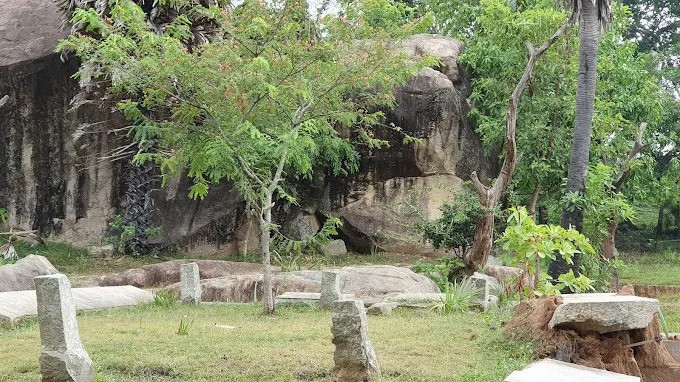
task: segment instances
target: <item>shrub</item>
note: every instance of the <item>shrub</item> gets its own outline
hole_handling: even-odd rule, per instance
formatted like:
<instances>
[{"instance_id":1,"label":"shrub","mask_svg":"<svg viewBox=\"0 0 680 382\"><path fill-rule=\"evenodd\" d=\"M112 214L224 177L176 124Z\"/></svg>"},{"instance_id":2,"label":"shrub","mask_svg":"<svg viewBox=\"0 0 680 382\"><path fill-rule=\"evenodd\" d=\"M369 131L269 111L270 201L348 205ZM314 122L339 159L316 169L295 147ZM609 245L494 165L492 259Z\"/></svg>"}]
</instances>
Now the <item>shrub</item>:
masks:
<instances>
[{"instance_id":1,"label":"shrub","mask_svg":"<svg viewBox=\"0 0 680 382\"><path fill-rule=\"evenodd\" d=\"M575 254L580 253L594 255L595 251L586 237L574 229L565 229L559 226L536 224L524 207L510 209L507 228L499 240L510 265L521 266L533 281L533 285L519 285L526 297L559 294L561 290L566 288L574 292L582 292L594 290L589 279L583 274L577 277L572 271L559 276L558 280L551 280L549 276L541 271L549 261L555 260L559 254L568 264L573 264L572 258Z\"/></svg>"},{"instance_id":2,"label":"shrub","mask_svg":"<svg viewBox=\"0 0 680 382\"><path fill-rule=\"evenodd\" d=\"M457 192L453 203L443 205L440 209L443 215L439 218L434 220L425 220L421 221L418 227L422 233L424 239L430 241L437 248L451 249L455 257L463 259L468 248L472 244L475 228L478 221L485 212L479 201L479 198L474 194L466 186Z\"/></svg>"},{"instance_id":3,"label":"shrub","mask_svg":"<svg viewBox=\"0 0 680 382\"><path fill-rule=\"evenodd\" d=\"M424 275L431 279L439 286L440 290L444 290L452 280L452 270L464 266L463 261L459 258L443 257L437 259L432 263L425 262L418 260L412 268L415 273L423 274Z\"/></svg>"},{"instance_id":4,"label":"shrub","mask_svg":"<svg viewBox=\"0 0 680 382\"><path fill-rule=\"evenodd\" d=\"M472 279L466 277L461 280L451 283L447 283L444 289L445 291L445 299L442 301L434 304L430 309L442 314L448 314L456 312L461 312L469 310L474 305L474 299L478 297L482 292Z\"/></svg>"}]
</instances>

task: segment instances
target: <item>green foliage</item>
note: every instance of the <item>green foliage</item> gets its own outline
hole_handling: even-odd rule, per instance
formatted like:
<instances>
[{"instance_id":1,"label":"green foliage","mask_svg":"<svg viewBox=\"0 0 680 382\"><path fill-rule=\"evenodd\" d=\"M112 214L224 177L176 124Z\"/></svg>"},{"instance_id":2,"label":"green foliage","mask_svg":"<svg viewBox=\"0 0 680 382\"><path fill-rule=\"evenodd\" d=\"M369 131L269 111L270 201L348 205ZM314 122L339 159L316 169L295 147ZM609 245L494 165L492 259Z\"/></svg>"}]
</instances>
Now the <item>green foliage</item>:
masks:
<instances>
[{"instance_id":1,"label":"green foliage","mask_svg":"<svg viewBox=\"0 0 680 382\"><path fill-rule=\"evenodd\" d=\"M572 258L577 254L594 255L596 252L586 237L574 229L565 229L560 226L536 224L523 206L519 208L511 208L506 230L498 240L510 265L522 267L530 278L534 280L534 286L525 286L524 292L525 296L555 294L564 288L568 288L573 291L583 292L593 289L588 278L583 274L577 277L572 273L560 275L558 280L550 280L549 276L542 271L549 261L556 259L558 255L569 264L573 264Z\"/></svg>"},{"instance_id":2,"label":"green foliage","mask_svg":"<svg viewBox=\"0 0 680 382\"><path fill-rule=\"evenodd\" d=\"M330 242L332 236L338 234L337 229L342 226L342 221L338 218L332 217L328 217L319 231L312 236L303 240L294 240L287 237L277 229L273 239L273 245L279 259L284 263L286 258L293 260L300 257L304 253L311 253L318 252L319 247Z\"/></svg>"},{"instance_id":3,"label":"green foliage","mask_svg":"<svg viewBox=\"0 0 680 382\"><path fill-rule=\"evenodd\" d=\"M109 223L109 230L108 235L103 238L103 243L113 245L114 251L119 254L134 255L139 254L140 233L139 233L135 224L126 224L122 216L117 214ZM163 232L161 227L150 227L141 233L144 239L152 238L159 235Z\"/></svg>"},{"instance_id":4,"label":"green foliage","mask_svg":"<svg viewBox=\"0 0 680 382\"><path fill-rule=\"evenodd\" d=\"M454 200L451 204L446 204L441 207L442 216L434 220L424 220L419 223L418 227L422 233L425 240L431 241L435 248L440 248L451 249L456 257L462 259L466 253L467 249L472 243L475 228L477 223L486 211L480 204L478 196L471 191L466 186L456 193Z\"/></svg>"},{"instance_id":5,"label":"green foliage","mask_svg":"<svg viewBox=\"0 0 680 382\"><path fill-rule=\"evenodd\" d=\"M9 216L7 210L4 208L0 208L0 224L4 224L6 223Z\"/></svg>"},{"instance_id":6,"label":"green foliage","mask_svg":"<svg viewBox=\"0 0 680 382\"><path fill-rule=\"evenodd\" d=\"M541 44L568 18L566 12L550 0L516 1L491 0L463 1L424 0L423 9L436 10L438 31L463 39L467 44L459 60L473 73L470 98L470 115L482 137L487 150L490 154L503 142L507 100L523 71L527 54L526 43ZM558 223L562 201L581 202L575 195L563 195L563 181L566 177L573 132L574 110L578 72L578 29L572 28L543 56L519 105L516 138L519 157L510 192L511 204L526 205L535 188L540 185L540 204L555 212L548 215L550 223ZM638 53L636 43L622 37L629 27L631 14L626 8L614 4L615 20L600 39L596 96L591 159L593 166L602 161L616 169L632 146L639 124L647 121L651 137L661 126L662 107L659 101L662 94L657 78L648 71L652 63L647 55ZM603 215L590 217L592 222L599 218L601 224ZM621 215L627 211L615 211Z\"/></svg>"},{"instance_id":7,"label":"green foliage","mask_svg":"<svg viewBox=\"0 0 680 382\"><path fill-rule=\"evenodd\" d=\"M80 23L103 37L99 41L78 33L59 44L62 52L74 51L83 61L78 77L87 83L94 78L111 80L110 92L126 98L119 103L119 108L134 124L134 137L138 142L155 141L166 148L158 152L138 154L134 162L158 161L165 176L175 174L186 168L194 181L189 197L203 199L211 185L224 179L233 182L237 191L251 204L261 208L272 189L289 202L296 199L280 186L281 179L276 175L280 163L284 165L282 175L292 179L309 179L315 166L323 165L338 175L357 170L358 157L347 138L339 136L336 126L353 127L360 135L370 136L370 129L385 116L380 109L393 106L392 89L435 61L429 58L416 62L393 49L399 38L424 30L428 24L427 18L412 20L409 8L384 0L369 0L342 5L342 17L332 13L315 19L299 20L300 10L292 3L247 1L231 10L213 15L221 27L225 38L195 49L185 49L184 40L190 36L186 18L177 17L162 34L146 25L146 17L139 7L128 0L120 0L112 7L109 18L82 9L75 12L72 22ZM301 33L312 29L319 33Z\"/></svg>"},{"instance_id":8,"label":"green foliage","mask_svg":"<svg viewBox=\"0 0 680 382\"><path fill-rule=\"evenodd\" d=\"M424 262L421 260L417 260L412 268L411 268L413 272L424 275L431 279L439 286L440 290L444 290L448 287L451 280L451 273L453 269L464 267L464 263L460 258L454 257L442 257L434 260L434 263Z\"/></svg>"},{"instance_id":9,"label":"green foliage","mask_svg":"<svg viewBox=\"0 0 680 382\"><path fill-rule=\"evenodd\" d=\"M451 283L447 283L444 289L445 299L432 305L431 310L439 313L440 314L448 314L466 311L473 307L475 298L476 298L482 293L481 289L477 287L475 283L472 279L466 277L461 280Z\"/></svg>"},{"instance_id":10,"label":"green foliage","mask_svg":"<svg viewBox=\"0 0 680 382\"><path fill-rule=\"evenodd\" d=\"M163 308L170 308L176 305L177 301L177 297L174 293L167 291L159 291L154 294L154 300L153 305Z\"/></svg>"},{"instance_id":11,"label":"green foliage","mask_svg":"<svg viewBox=\"0 0 680 382\"><path fill-rule=\"evenodd\" d=\"M180 336L187 336L189 333L189 329L192 323L193 323L193 319L185 321L185 318L181 318L179 324L176 334Z\"/></svg>"},{"instance_id":12,"label":"green foliage","mask_svg":"<svg viewBox=\"0 0 680 382\"><path fill-rule=\"evenodd\" d=\"M579 206L584 212L584 220L583 233L588 237L591 242L597 243L601 242L604 237L608 235L608 223L610 219L614 219L618 221L630 220L634 218L634 213L632 208L623 194L615 190L613 184L618 173L615 169L602 163L597 163L590 166L586 186L586 193L579 201Z\"/></svg>"}]
</instances>

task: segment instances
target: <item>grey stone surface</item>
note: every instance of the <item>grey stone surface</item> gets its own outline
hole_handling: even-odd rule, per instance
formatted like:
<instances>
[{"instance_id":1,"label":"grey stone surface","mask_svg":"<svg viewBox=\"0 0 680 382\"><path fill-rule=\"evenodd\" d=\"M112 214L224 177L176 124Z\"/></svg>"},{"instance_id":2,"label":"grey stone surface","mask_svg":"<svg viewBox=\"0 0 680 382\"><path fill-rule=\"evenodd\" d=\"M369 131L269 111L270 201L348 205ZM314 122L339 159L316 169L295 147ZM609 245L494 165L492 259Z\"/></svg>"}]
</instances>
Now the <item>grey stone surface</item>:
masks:
<instances>
[{"instance_id":1,"label":"grey stone surface","mask_svg":"<svg viewBox=\"0 0 680 382\"><path fill-rule=\"evenodd\" d=\"M446 293L402 293L387 297L387 301L397 304L398 306L415 307L427 307L435 303L445 301L446 297Z\"/></svg>"},{"instance_id":2,"label":"grey stone surface","mask_svg":"<svg viewBox=\"0 0 680 382\"><path fill-rule=\"evenodd\" d=\"M418 34L409 37L402 42L401 48L412 55L417 57L432 56L440 57L442 63L439 69L446 78L455 83L460 81L460 76L457 61L458 57L462 52L464 46L462 42L453 38L434 34Z\"/></svg>"},{"instance_id":3,"label":"grey stone surface","mask_svg":"<svg viewBox=\"0 0 680 382\"><path fill-rule=\"evenodd\" d=\"M391 316L393 309L397 307L397 304L393 303L386 302L377 303L373 304L367 308L367 315L384 316Z\"/></svg>"},{"instance_id":4,"label":"grey stone surface","mask_svg":"<svg viewBox=\"0 0 680 382\"><path fill-rule=\"evenodd\" d=\"M286 292L282 294L275 297L275 302L276 306L312 305L320 304L321 298L321 293L315 292ZM339 296L342 299L350 299L356 297L351 294L344 294Z\"/></svg>"},{"instance_id":5,"label":"grey stone surface","mask_svg":"<svg viewBox=\"0 0 680 382\"><path fill-rule=\"evenodd\" d=\"M676 361L680 362L680 340L663 340L662 343L669 353L674 357Z\"/></svg>"},{"instance_id":6,"label":"grey stone surface","mask_svg":"<svg viewBox=\"0 0 680 382\"><path fill-rule=\"evenodd\" d=\"M493 306L497 305L500 288L500 283L495 278L481 273L475 272L470 278L476 287L480 289L480 295L475 299L474 303L485 310Z\"/></svg>"},{"instance_id":7,"label":"grey stone surface","mask_svg":"<svg viewBox=\"0 0 680 382\"><path fill-rule=\"evenodd\" d=\"M56 2L49 0L1 0L0 5L0 67L9 65L23 61L37 59L52 54L58 40L68 36L68 31L61 28L63 20L62 16L57 7Z\"/></svg>"},{"instance_id":8,"label":"grey stone surface","mask_svg":"<svg viewBox=\"0 0 680 382\"><path fill-rule=\"evenodd\" d=\"M340 239L330 241L328 244L321 245L320 249L321 253L325 256L342 256L347 254L348 252L344 241Z\"/></svg>"},{"instance_id":9,"label":"grey stone surface","mask_svg":"<svg viewBox=\"0 0 680 382\"><path fill-rule=\"evenodd\" d=\"M322 277L320 299L319 303L322 308L326 309L330 309L334 301L339 300L341 296L340 283L340 275L338 272L328 271L322 271Z\"/></svg>"},{"instance_id":10,"label":"grey stone surface","mask_svg":"<svg viewBox=\"0 0 680 382\"><path fill-rule=\"evenodd\" d=\"M301 210L282 224L282 230L284 234L294 240L304 240L309 238L316 234L320 230L321 226L315 215L306 211Z\"/></svg>"},{"instance_id":11,"label":"grey stone surface","mask_svg":"<svg viewBox=\"0 0 680 382\"><path fill-rule=\"evenodd\" d=\"M595 331L602 334L616 331L646 328L651 322L655 313L657 313L659 305L658 300L634 296L618 295L611 293L588 293L586 294L571 294L562 296L563 302L557 307L549 324L549 328L571 329L579 331Z\"/></svg>"},{"instance_id":12,"label":"grey stone surface","mask_svg":"<svg viewBox=\"0 0 680 382\"><path fill-rule=\"evenodd\" d=\"M357 300L340 300L333 303L332 324L331 330L333 337L332 341L335 346L334 359L334 376L336 381L351 382L380 381L381 375L377 359L368 334L366 313L362 302Z\"/></svg>"},{"instance_id":13,"label":"grey stone surface","mask_svg":"<svg viewBox=\"0 0 680 382\"><path fill-rule=\"evenodd\" d=\"M34 289L34 283L33 279L38 276L56 274L59 272L45 257L36 255L29 255L19 260L15 264L11 264L0 266L0 292L4 292Z\"/></svg>"},{"instance_id":14,"label":"grey stone surface","mask_svg":"<svg viewBox=\"0 0 680 382\"><path fill-rule=\"evenodd\" d=\"M343 293L352 294L362 299L380 299L386 296L409 292L439 292L438 286L430 279L423 275L417 274L407 268L384 265L377 266L353 266L330 270L341 273L340 286ZM202 301L211 301L248 302L261 299L262 293L262 272L202 280ZM319 292L321 287L322 270L306 270L291 272L274 272L273 281L274 292L278 295L288 292ZM165 289L179 294L179 284L174 284Z\"/></svg>"},{"instance_id":15,"label":"grey stone surface","mask_svg":"<svg viewBox=\"0 0 680 382\"><path fill-rule=\"evenodd\" d=\"M202 289L200 279L199 267L197 263L180 264L180 301L184 303L197 303L201 302Z\"/></svg>"},{"instance_id":16,"label":"grey stone surface","mask_svg":"<svg viewBox=\"0 0 680 382\"><path fill-rule=\"evenodd\" d=\"M75 307L68 278L63 274L40 276L35 278L35 282L37 301L37 309L41 343L40 367L43 381L54 382L93 382L95 377L91 359L83 347L78 330Z\"/></svg>"},{"instance_id":17,"label":"grey stone surface","mask_svg":"<svg viewBox=\"0 0 680 382\"><path fill-rule=\"evenodd\" d=\"M640 378L611 372L604 370L591 368L550 359L546 359L535 362L521 371L516 371L506 378L504 382L592 382L641 382Z\"/></svg>"},{"instance_id":18,"label":"grey stone surface","mask_svg":"<svg viewBox=\"0 0 680 382\"><path fill-rule=\"evenodd\" d=\"M95 310L108 308L134 305L147 302L152 302L154 299L152 293L132 286L119 286L113 287L73 288L71 291L76 310ZM13 326L19 323L23 318L36 315L37 311L36 294L35 290L26 290L0 293L0 323L4 326Z\"/></svg>"}]
</instances>

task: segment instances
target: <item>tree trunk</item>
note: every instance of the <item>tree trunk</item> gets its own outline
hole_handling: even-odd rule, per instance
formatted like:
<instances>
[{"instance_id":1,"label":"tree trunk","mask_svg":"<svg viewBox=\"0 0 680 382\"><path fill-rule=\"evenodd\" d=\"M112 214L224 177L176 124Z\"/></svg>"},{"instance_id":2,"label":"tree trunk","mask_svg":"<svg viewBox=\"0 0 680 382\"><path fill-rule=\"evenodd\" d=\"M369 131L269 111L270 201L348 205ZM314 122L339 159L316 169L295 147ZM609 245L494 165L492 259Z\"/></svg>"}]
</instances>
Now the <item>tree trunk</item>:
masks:
<instances>
[{"instance_id":1,"label":"tree trunk","mask_svg":"<svg viewBox=\"0 0 680 382\"><path fill-rule=\"evenodd\" d=\"M483 269L486 264L492 249L493 243L494 217L494 212L488 212L483 215L477 223L474 233L473 244L470 249L469 256L466 261L466 274L471 275L476 271Z\"/></svg>"},{"instance_id":2,"label":"tree trunk","mask_svg":"<svg viewBox=\"0 0 680 382\"><path fill-rule=\"evenodd\" d=\"M271 192L269 192L265 195L264 206L260 218L260 240L262 259L262 263L264 268L263 287L263 294L264 314L273 314L275 309L274 305L274 301L272 281L272 276L270 252L271 230L272 202L273 196Z\"/></svg>"},{"instance_id":3,"label":"tree trunk","mask_svg":"<svg viewBox=\"0 0 680 382\"><path fill-rule=\"evenodd\" d=\"M618 250L616 249L615 240L616 231L618 226L618 221L615 219L610 219L608 223L608 233L604 240L602 256L608 260L612 260L618 256Z\"/></svg>"},{"instance_id":4,"label":"tree trunk","mask_svg":"<svg viewBox=\"0 0 680 382\"><path fill-rule=\"evenodd\" d=\"M488 210L476 225L473 242L470 252L466 259L466 268L468 272L484 268L492 249L494 226L494 210L510 183L516 167L517 152L515 135L518 105L522 94L531 79L536 62L554 43L567 29L569 23L565 23L543 44L536 49L528 43L529 58L521 78L514 89L508 103L508 108L506 116L506 123L504 145L506 155L499 174L490 187L484 186L478 178L476 171L471 174L472 184L480 199L480 204Z\"/></svg>"},{"instance_id":5,"label":"tree trunk","mask_svg":"<svg viewBox=\"0 0 680 382\"><path fill-rule=\"evenodd\" d=\"M536 219L536 215L537 203L540 195L541 189L541 184L537 183L533 192L527 209L529 214L532 218Z\"/></svg>"},{"instance_id":6,"label":"tree trunk","mask_svg":"<svg viewBox=\"0 0 680 382\"><path fill-rule=\"evenodd\" d=\"M580 31L579 66L579 73L577 90L573 141L567 179L567 192L583 195L585 190L588 166L596 85L598 42L600 28L597 5L590 1L582 1L579 24ZM560 275L566 273L571 269L578 275L580 268L580 255L576 254L573 258L574 265L570 266L559 256L550 264L549 271L550 276L555 280ZM582 232L583 218L583 211L579 208L565 208L562 213L561 224L564 228L573 228Z\"/></svg>"},{"instance_id":7,"label":"tree trunk","mask_svg":"<svg viewBox=\"0 0 680 382\"><path fill-rule=\"evenodd\" d=\"M662 202L659 207L656 230L656 237L657 241L662 235L663 233L663 226L665 215L665 203Z\"/></svg>"}]
</instances>

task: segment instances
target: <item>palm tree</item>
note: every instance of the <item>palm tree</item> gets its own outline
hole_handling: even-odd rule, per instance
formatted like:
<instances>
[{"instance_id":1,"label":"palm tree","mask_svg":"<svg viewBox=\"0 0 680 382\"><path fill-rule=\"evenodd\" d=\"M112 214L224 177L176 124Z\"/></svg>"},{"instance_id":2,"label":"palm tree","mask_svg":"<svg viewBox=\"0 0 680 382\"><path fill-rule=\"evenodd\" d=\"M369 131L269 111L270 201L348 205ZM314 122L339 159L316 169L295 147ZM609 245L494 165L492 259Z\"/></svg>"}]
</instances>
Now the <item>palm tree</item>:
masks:
<instances>
[{"instance_id":1,"label":"palm tree","mask_svg":"<svg viewBox=\"0 0 680 382\"><path fill-rule=\"evenodd\" d=\"M596 85L598 44L600 31L612 21L611 6L611 0L568 0L572 11L572 22L579 22L579 65L573 140L567 179L567 193L582 196L585 190L588 166ZM562 214L561 223L562 227L567 228L571 227L581 231L583 223L583 210L577 205L565 207ZM577 274L580 268L580 257L577 253L572 266L568 265L559 255L549 268L549 274L555 279L560 275L566 273L571 269Z\"/></svg>"}]
</instances>

